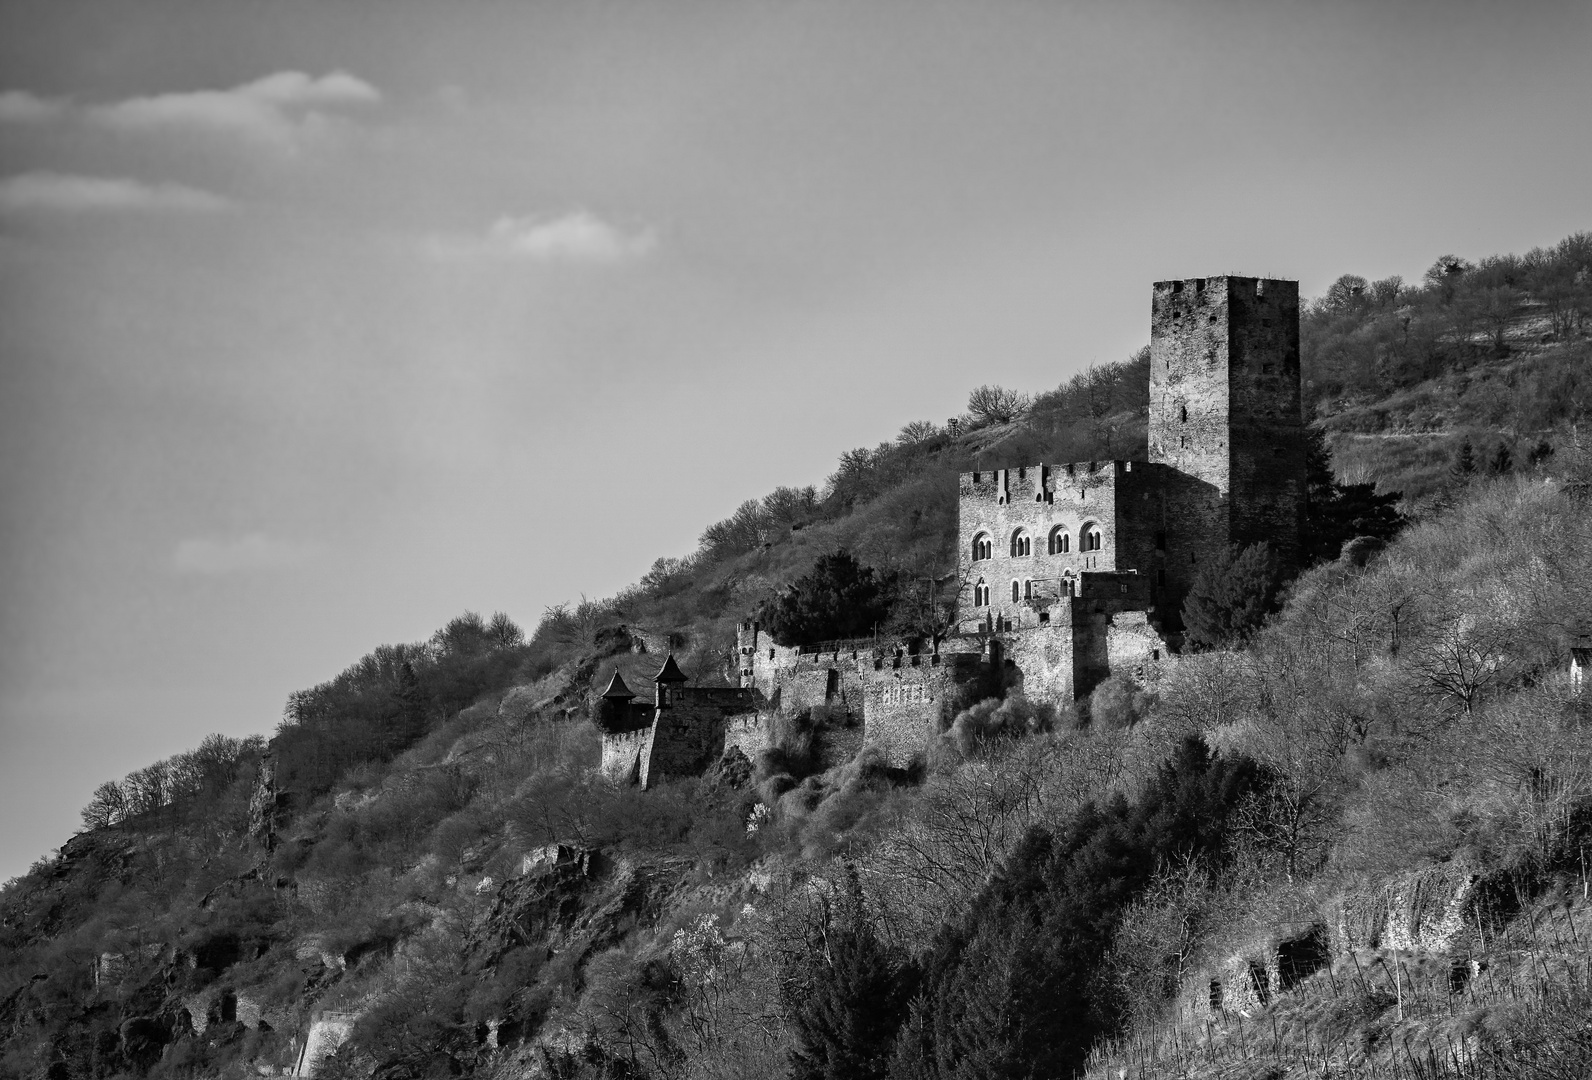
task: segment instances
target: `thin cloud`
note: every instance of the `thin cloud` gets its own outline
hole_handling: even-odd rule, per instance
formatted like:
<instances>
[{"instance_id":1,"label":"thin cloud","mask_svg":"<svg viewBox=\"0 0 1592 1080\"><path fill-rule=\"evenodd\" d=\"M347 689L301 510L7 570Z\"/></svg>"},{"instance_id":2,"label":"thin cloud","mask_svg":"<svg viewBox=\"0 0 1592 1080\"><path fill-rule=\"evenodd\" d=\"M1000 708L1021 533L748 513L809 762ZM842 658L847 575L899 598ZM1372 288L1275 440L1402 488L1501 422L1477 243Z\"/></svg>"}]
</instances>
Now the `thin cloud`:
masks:
<instances>
[{"instance_id":1,"label":"thin cloud","mask_svg":"<svg viewBox=\"0 0 1592 1080\"><path fill-rule=\"evenodd\" d=\"M29 172L0 180L0 212L12 214L41 213L95 213L125 211L189 212L214 212L230 206L228 200L211 192L179 184L164 182L153 184L127 178L111 178L47 172Z\"/></svg>"},{"instance_id":2,"label":"thin cloud","mask_svg":"<svg viewBox=\"0 0 1592 1080\"><path fill-rule=\"evenodd\" d=\"M368 106L381 102L381 93L368 82L341 70L317 77L297 71L283 71L228 89L164 93L81 107L65 99L45 98L27 91L13 90L0 94L0 122L37 124L78 117L95 126L130 133L172 130L218 133L281 146L293 146L306 132L323 128L332 120L328 110Z\"/></svg>"},{"instance_id":3,"label":"thin cloud","mask_svg":"<svg viewBox=\"0 0 1592 1080\"><path fill-rule=\"evenodd\" d=\"M185 539L178 543L171 558L172 569L179 574L203 576L223 576L299 565L314 557L316 550L313 546L275 539L259 532L229 538L201 537Z\"/></svg>"},{"instance_id":4,"label":"thin cloud","mask_svg":"<svg viewBox=\"0 0 1592 1080\"><path fill-rule=\"evenodd\" d=\"M556 218L502 216L480 236L433 236L427 246L434 255L446 258L481 256L545 263L569 263L611 265L634 261L650 254L657 245L656 233L649 228L628 231L584 210L578 210Z\"/></svg>"},{"instance_id":5,"label":"thin cloud","mask_svg":"<svg viewBox=\"0 0 1592 1080\"><path fill-rule=\"evenodd\" d=\"M27 124L42 124L56 121L68 115L73 107L68 99L42 97L27 91L13 90L0 92L0 123Z\"/></svg>"}]
</instances>

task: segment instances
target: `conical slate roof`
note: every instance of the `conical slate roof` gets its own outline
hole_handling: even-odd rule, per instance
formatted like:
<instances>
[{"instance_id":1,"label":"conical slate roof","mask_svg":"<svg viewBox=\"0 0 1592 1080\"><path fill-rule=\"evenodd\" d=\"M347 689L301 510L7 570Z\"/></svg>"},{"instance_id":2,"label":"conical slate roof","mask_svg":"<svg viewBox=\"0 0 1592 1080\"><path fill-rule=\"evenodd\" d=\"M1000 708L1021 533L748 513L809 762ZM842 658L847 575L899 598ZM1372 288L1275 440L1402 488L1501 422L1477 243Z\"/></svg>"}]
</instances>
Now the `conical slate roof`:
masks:
<instances>
[{"instance_id":1,"label":"conical slate roof","mask_svg":"<svg viewBox=\"0 0 1592 1080\"><path fill-rule=\"evenodd\" d=\"M661 669L654 678L654 682L676 682L683 683L688 679L681 670L671 652L667 657Z\"/></svg>"},{"instance_id":2,"label":"conical slate roof","mask_svg":"<svg viewBox=\"0 0 1592 1080\"><path fill-rule=\"evenodd\" d=\"M637 696L630 691L618 670L616 670L609 685L601 696L608 699L632 699Z\"/></svg>"}]
</instances>

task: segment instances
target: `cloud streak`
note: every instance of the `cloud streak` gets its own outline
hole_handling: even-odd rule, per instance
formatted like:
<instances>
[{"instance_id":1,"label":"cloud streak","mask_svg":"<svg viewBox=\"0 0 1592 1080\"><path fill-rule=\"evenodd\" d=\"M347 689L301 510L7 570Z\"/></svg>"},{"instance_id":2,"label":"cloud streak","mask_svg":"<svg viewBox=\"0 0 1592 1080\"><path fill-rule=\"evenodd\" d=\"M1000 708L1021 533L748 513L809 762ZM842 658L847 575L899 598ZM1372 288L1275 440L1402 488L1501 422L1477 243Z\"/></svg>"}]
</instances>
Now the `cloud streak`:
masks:
<instances>
[{"instance_id":1,"label":"cloud streak","mask_svg":"<svg viewBox=\"0 0 1592 1080\"><path fill-rule=\"evenodd\" d=\"M38 171L21 174L0 180L0 212L11 214L64 214L125 212L213 212L227 208L231 204L224 198L209 191L169 182L149 183L127 178L110 178Z\"/></svg>"},{"instance_id":2,"label":"cloud streak","mask_svg":"<svg viewBox=\"0 0 1592 1080\"><path fill-rule=\"evenodd\" d=\"M282 71L229 89L174 92L140 96L116 102L82 106L61 98L46 98L21 89L0 93L0 123L41 124L72 118L100 128L133 134L164 131L204 132L241 138L258 143L292 147L309 131L321 129L331 122L331 111L375 105L383 98L373 85L347 72L337 71L318 77L297 71Z\"/></svg>"},{"instance_id":3,"label":"cloud streak","mask_svg":"<svg viewBox=\"0 0 1592 1080\"><path fill-rule=\"evenodd\" d=\"M316 550L313 546L273 538L261 533L250 533L234 537L200 537L185 539L178 543L171 557L171 568L180 575L215 577L275 569L299 565L314 557Z\"/></svg>"},{"instance_id":4,"label":"cloud streak","mask_svg":"<svg viewBox=\"0 0 1592 1080\"><path fill-rule=\"evenodd\" d=\"M62 98L45 98L27 91L13 90L0 93L0 123L23 124L45 124L64 118L71 112L72 106L69 100Z\"/></svg>"},{"instance_id":5,"label":"cloud streak","mask_svg":"<svg viewBox=\"0 0 1592 1080\"><path fill-rule=\"evenodd\" d=\"M626 230L582 209L557 217L501 216L481 234L473 236L447 235L430 237L426 246L432 255L443 258L483 257L548 264L559 263L597 265L614 265L633 262L649 255L657 245L656 233L650 228Z\"/></svg>"}]
</instances>

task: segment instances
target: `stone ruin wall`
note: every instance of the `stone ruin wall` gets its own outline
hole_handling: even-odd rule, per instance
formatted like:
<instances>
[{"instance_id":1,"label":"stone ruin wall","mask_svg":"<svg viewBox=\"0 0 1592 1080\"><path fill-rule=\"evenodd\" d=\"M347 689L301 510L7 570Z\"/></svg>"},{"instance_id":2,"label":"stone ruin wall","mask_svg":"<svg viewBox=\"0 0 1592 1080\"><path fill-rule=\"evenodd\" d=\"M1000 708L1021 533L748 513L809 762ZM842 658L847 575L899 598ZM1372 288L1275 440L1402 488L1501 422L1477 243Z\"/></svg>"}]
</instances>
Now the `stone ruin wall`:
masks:
<instances>
[{"instance_id":1,"label":"stone ruin wall","mask_svg":"<svg viewBox=\"0 0 1592 1080\"><path fill-rule=\"evenodd\" d=\"M979 652L959 651L955 642L945 644L939 653L909 653L899 643L864 640L834 644L820 652L777 646L752 622L738 632L738 652L743 685L757 694L758 712L732 718L725 733L726 746L735 745L753 761L775 742L780 723L808 711L822 716L816 734L822 761L835 765L851 757L866 744L878 744L894 766L906 765L958 711L982 697L998 694L998 681ZM966 641L961 648L982 646Z\"/></svg>"},{"instance_id":2,"label":"stone ruin wall","mask_svg":"<svg viewBox=\"0 0 1592 1080\"><path fill-rule=\"evenodd\" d=\"M982 655L970 653L948 653L935 655L899 656L871 674L866 693L864 745L880 748L891 766L905 767L915 755L922 753L960 711L981 699L997 695L1000 675Z\"/></svg>"},{"instance_id":3,"label":"stone ruin wall","mask_svg":"<svg viewBox=\"0 0 1592 1080\"><path fill-rule=\"evenodd\" d=\"M699 775L720 756L724 748L726 731L732 718L755 708L754 691L740 688L678 686L671 690L669 704L659 708L653 726L650 752L644 760L641 781L644 787L663 779Z\"/></svg>"},{"instance_id":4,"label":"stone ruin wall","mask_svg":"<svg viewBox=\"0 0 1592 1080\"><path fill-rule=\"evenodd\" d=\"M653 730L650 726L627 731L611 732L604 731L602 737L601 773L609 780L621 783L646 783L646 765L650 758Z\"/></svg>"}]
</instances>

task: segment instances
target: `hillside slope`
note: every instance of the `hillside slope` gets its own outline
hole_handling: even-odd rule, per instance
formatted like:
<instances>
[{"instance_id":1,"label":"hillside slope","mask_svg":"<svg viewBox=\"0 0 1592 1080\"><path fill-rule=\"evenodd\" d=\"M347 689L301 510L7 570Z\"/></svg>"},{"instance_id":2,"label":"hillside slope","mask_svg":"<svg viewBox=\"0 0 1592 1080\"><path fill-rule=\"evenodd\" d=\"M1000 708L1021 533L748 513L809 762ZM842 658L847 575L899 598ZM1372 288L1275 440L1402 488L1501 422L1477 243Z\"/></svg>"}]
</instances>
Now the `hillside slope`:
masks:
<instances>
[{"instance_id":1,"label":"hillside slope","mask_svg":"<svg viewBox=\"0 0 1592 1080\"><path fill-rule=\"evenodd\" d=\"M734 622L837 546L913 584L946 574L955 538L955 474L966 467L1143 455L1147 354L1085 373L1035 400L987 392L955 431L912 424L895 441L845 454L822 491L781 489L708 528L692 557L666 560L618 597L550 611L529 639L505 617L461 616L424 643L381 647L326 684L294 694L273 740L216 740L99 789L79 835L0 892L0 1074L28 1077L456 1076L637 1077L1132 1075L1576 1076L1588 1052L1592 715L1565 678L1570 651L1592 633L1592 463L1576 428L1585 418L1592 245L1583 234L1551 252L1461 266L1445 257L1419 288L1343 279L1305 314L1307 394L1341 478L1402 491L1415 524L1381 553L1358 547L1300 577L1267 627L1237 650L1186 655L1158 685L1109 684L1081 711L1015 698L969 709L911 770L868 756L819 773L795 729L762 761L727 757L707 775L642 792L598 779L590 699L616 670L637 686L672 649L699 682L722 680Z\"/></svg>"}]
</instances>

